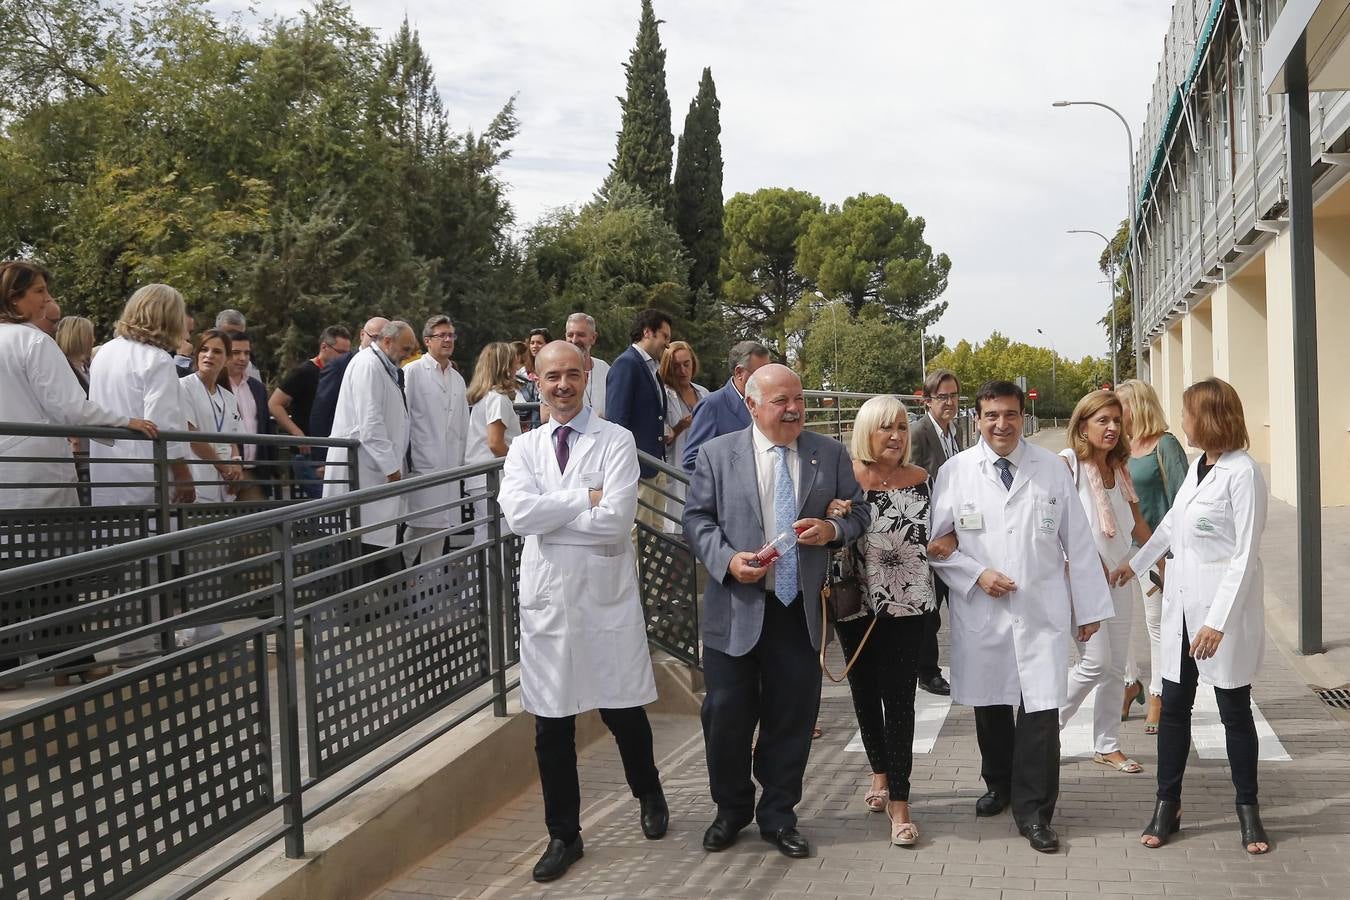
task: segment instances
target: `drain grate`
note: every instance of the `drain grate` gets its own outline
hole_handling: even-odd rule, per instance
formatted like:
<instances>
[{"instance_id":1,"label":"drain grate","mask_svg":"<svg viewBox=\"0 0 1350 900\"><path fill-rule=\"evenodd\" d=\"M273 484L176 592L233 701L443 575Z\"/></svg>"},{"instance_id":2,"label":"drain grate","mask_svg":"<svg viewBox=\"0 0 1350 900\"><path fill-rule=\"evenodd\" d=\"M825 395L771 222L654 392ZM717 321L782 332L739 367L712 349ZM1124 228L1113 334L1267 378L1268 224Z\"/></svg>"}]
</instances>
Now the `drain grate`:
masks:
<instances>
[{"instance_id":1,"label":"drain grate","mask_svg":"<svg viewBox=\"0 0 1350 900\"><path fill-rule=\"evenodd\" d=\"M1350 686L1332 689L1316 689L1315 692L1319 699L1326 705L1336 709L1350 710Z\"/></svg>"}]
</instances>

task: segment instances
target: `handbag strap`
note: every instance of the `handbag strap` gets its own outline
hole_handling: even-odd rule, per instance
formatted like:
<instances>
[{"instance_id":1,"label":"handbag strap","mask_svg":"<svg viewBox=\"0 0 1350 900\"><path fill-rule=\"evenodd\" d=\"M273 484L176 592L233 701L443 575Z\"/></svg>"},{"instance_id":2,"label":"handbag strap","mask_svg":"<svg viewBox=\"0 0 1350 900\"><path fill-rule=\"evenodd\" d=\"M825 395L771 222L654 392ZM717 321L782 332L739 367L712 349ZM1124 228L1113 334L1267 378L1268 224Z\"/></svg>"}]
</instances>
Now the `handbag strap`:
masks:
<instances>
[{"instance_id":1,"label":"handbag strap","mask_svg":"<svg viewBox=\"0 0 1350 900\"><path fill-rule=\"evenodd\" d=\"M1166 468L1164 462L1161 452L1161 446L1162 440L1161 435L1155 447L1154 455L1156 456L1162 483L1164 489L1165 497L1169 498L1169 506L1171 493L1166 472Z\"/></svg>"},{"instance_id":2,"label":"handbag strap","mask_svg":"<svg viewBox=\"0 0 1350 900\"><path fill-rule=\"evenodd\" d=\"M873 613L872 620L852 656L847 662L843 672L837 677L831 673L825 660L827 646L824 637L826 632L827 618L828 598L832 588L827 584L822 587L821 600L821 645L819 655L819 665L822 673L834 683L839 683L845 680L859 658L879 618L879 614Z\"/></svg>"}]
</instances>

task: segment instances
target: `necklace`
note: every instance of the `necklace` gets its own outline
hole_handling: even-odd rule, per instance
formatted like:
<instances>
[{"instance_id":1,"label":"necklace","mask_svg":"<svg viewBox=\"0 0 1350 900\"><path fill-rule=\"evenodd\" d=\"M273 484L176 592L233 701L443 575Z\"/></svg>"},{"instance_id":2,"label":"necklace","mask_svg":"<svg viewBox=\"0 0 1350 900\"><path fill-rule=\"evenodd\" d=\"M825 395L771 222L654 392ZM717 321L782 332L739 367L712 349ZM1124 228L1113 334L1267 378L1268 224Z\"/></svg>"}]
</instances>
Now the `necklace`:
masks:
<instances>
[{"instance_id":1,"label":"necklace","mask_svg":"<svg viewBox=\"0 0 1350 900\"><path fill-rule=\"evenodd\" d=\"M875 474L880 478L880 483L883 488L889 488L890 486L889 481L895 478L896 476L903 467L903 464L894 466L887 477L881 477L879 470L874 469Z\"/></svg>"}]
</instances>

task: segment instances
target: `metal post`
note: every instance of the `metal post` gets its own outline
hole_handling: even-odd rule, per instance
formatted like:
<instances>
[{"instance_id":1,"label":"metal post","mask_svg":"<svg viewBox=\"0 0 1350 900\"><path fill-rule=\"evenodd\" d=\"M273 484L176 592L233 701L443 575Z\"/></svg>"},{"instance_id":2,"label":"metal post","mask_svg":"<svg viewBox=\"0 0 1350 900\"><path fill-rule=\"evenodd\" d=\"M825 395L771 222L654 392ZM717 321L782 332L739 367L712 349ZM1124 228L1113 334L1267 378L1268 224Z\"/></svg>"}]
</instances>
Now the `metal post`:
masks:
<instances>
[{"instance_id":1,"label":"metal post","mask_svg":"<svg viewBox=\"0 0 1350 900\"><path fill-rule=\"evenodd\" d=\"M273 597L273 615L283 619L282 628L276 638L280 733L279 737L282 790L286 797L283 804L284 821L287 827L285 838L285 851L288 858L301 858L304 854L304 822L300 760L300 724L298 706L298 668L295 656L295 612L294 557L292 546L292 522L288 520L275 525L271 530L272 550L280 554L280 559L273 563L274 581L279 586Z\"/></svg>"},{"instance_id":2,"label":"metal post","mask_svg":"<svg viewBox=\"0 0 1350 900\"><path fill-rule=\"evenodd\" d=\"M1118 354L1117 341L1118 337L1116 313L1117 300L1116 295L1116 274L1113 259L1108 252L1107 272L1110 301L1110 318L1111 334L1108 342L1112 365L1112 385L1113 389L1119 386L1118 369Z\"/></svg>"},{"instance_id":3,"label":"metal post","mask_svg":"<svg viewBox=\"0 0 1350 900\"><path fill-rule=\"evenodd\" d=\"M1293 344L1294 417L1296 457L1298 592L1298 652L1305 655L1322 652L1322 568L1318 359L1313 210L1311 191L1311 157L1306 35L1299 36L1285 64L1287 96L1286 136L1288 151L1288 164Z\"/></svg>"},{"instance_id":4,"label":"metal post","mask_svg":"<svg viewBox=\"0 0 1350 900\"><path fill-rule=\"evenodd\" d=\"M156 497L156 533L162 535L171 533L171 506L172 492L167 453L167 441L157 437L152 441L153 462ZM169 593L162 589L152 597L147 597L143 613L147 624L156 620L153 606L158 605L158 620L162 621L172 615ZM163 553L158 558L158 580L161 585L174 579L172 553ZM159 634L160 653L169 653L175 646L175 637L172 629L167 629Z\"/></svg>"},{"instance_id":5,"label":"metal post","mask_svg":"<svg viewBox=\"0 0 1350 900\"><path fill-rule=\"evenodd\" d=\"M505 630L510 601L505 575L507 546L502 540L500 509L497 499L500 485L501 469L493 469L488 472L485 480L489 496L485 505L488 519L489 546L486 551L489 578L487 588L489 632L490 667L492 671L494 716L507 716L506 661Z\"/></svg>"}]
</instances>

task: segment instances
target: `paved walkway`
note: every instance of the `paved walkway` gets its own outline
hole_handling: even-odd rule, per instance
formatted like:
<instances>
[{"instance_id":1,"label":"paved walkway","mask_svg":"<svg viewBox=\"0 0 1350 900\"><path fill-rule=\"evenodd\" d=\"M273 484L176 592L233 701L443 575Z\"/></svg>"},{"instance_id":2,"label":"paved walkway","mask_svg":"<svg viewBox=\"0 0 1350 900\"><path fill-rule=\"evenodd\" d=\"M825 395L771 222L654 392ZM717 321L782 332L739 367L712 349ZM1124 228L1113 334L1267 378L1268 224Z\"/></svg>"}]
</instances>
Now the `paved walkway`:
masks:
<instances>
[{"instance_id":1,"label":"paved walkway","mask_svg":"<svg viewBox=\"0 0 1350 900\"><path fill-rule=\"evenodd\" d=\"M551 885L534 885L529 872L544 846L541 801L536 787L503 808L497 816L447 845L378 896L387 900L425 900L429 897L637 898L641 897L812 898L869 896L915 898L1016 898L1161 897L1346 898L1350 890L1350 731L1328 713L1279 652L1270 647L1254 698L1292 760L1261 764L1263 812L1276 847L1268 857L1250 858L1239 848L1227 764L1192 754L1182 832L1167 848L1151 852L1136 842L1151 809L1156 751L1137 714L1122 729L1122 747L1146 767L1146 775L1125 776L1083 759L1064 759L1056 821L1064 847L1055 855L1035 854L1017 834L1009 816L976 820L972 805L982 791L972 713L953 705L928 753L916 755L911 807L924 835L916 850L889 846L886 817L865 811L866 757L846 750L857 729L846 687L826 686L821 717L825 735L813 748L799 827L816 847L811 859L789 861L760 840L752 827L724 854L707 854L699 844L714 811L708 795L699 724L694 717L654 716L658 755L672 811L672 830L661 842L643 840L613 742L604 737L581 755L586 855L564 879Z\"/></svg>"}]
</instances>

